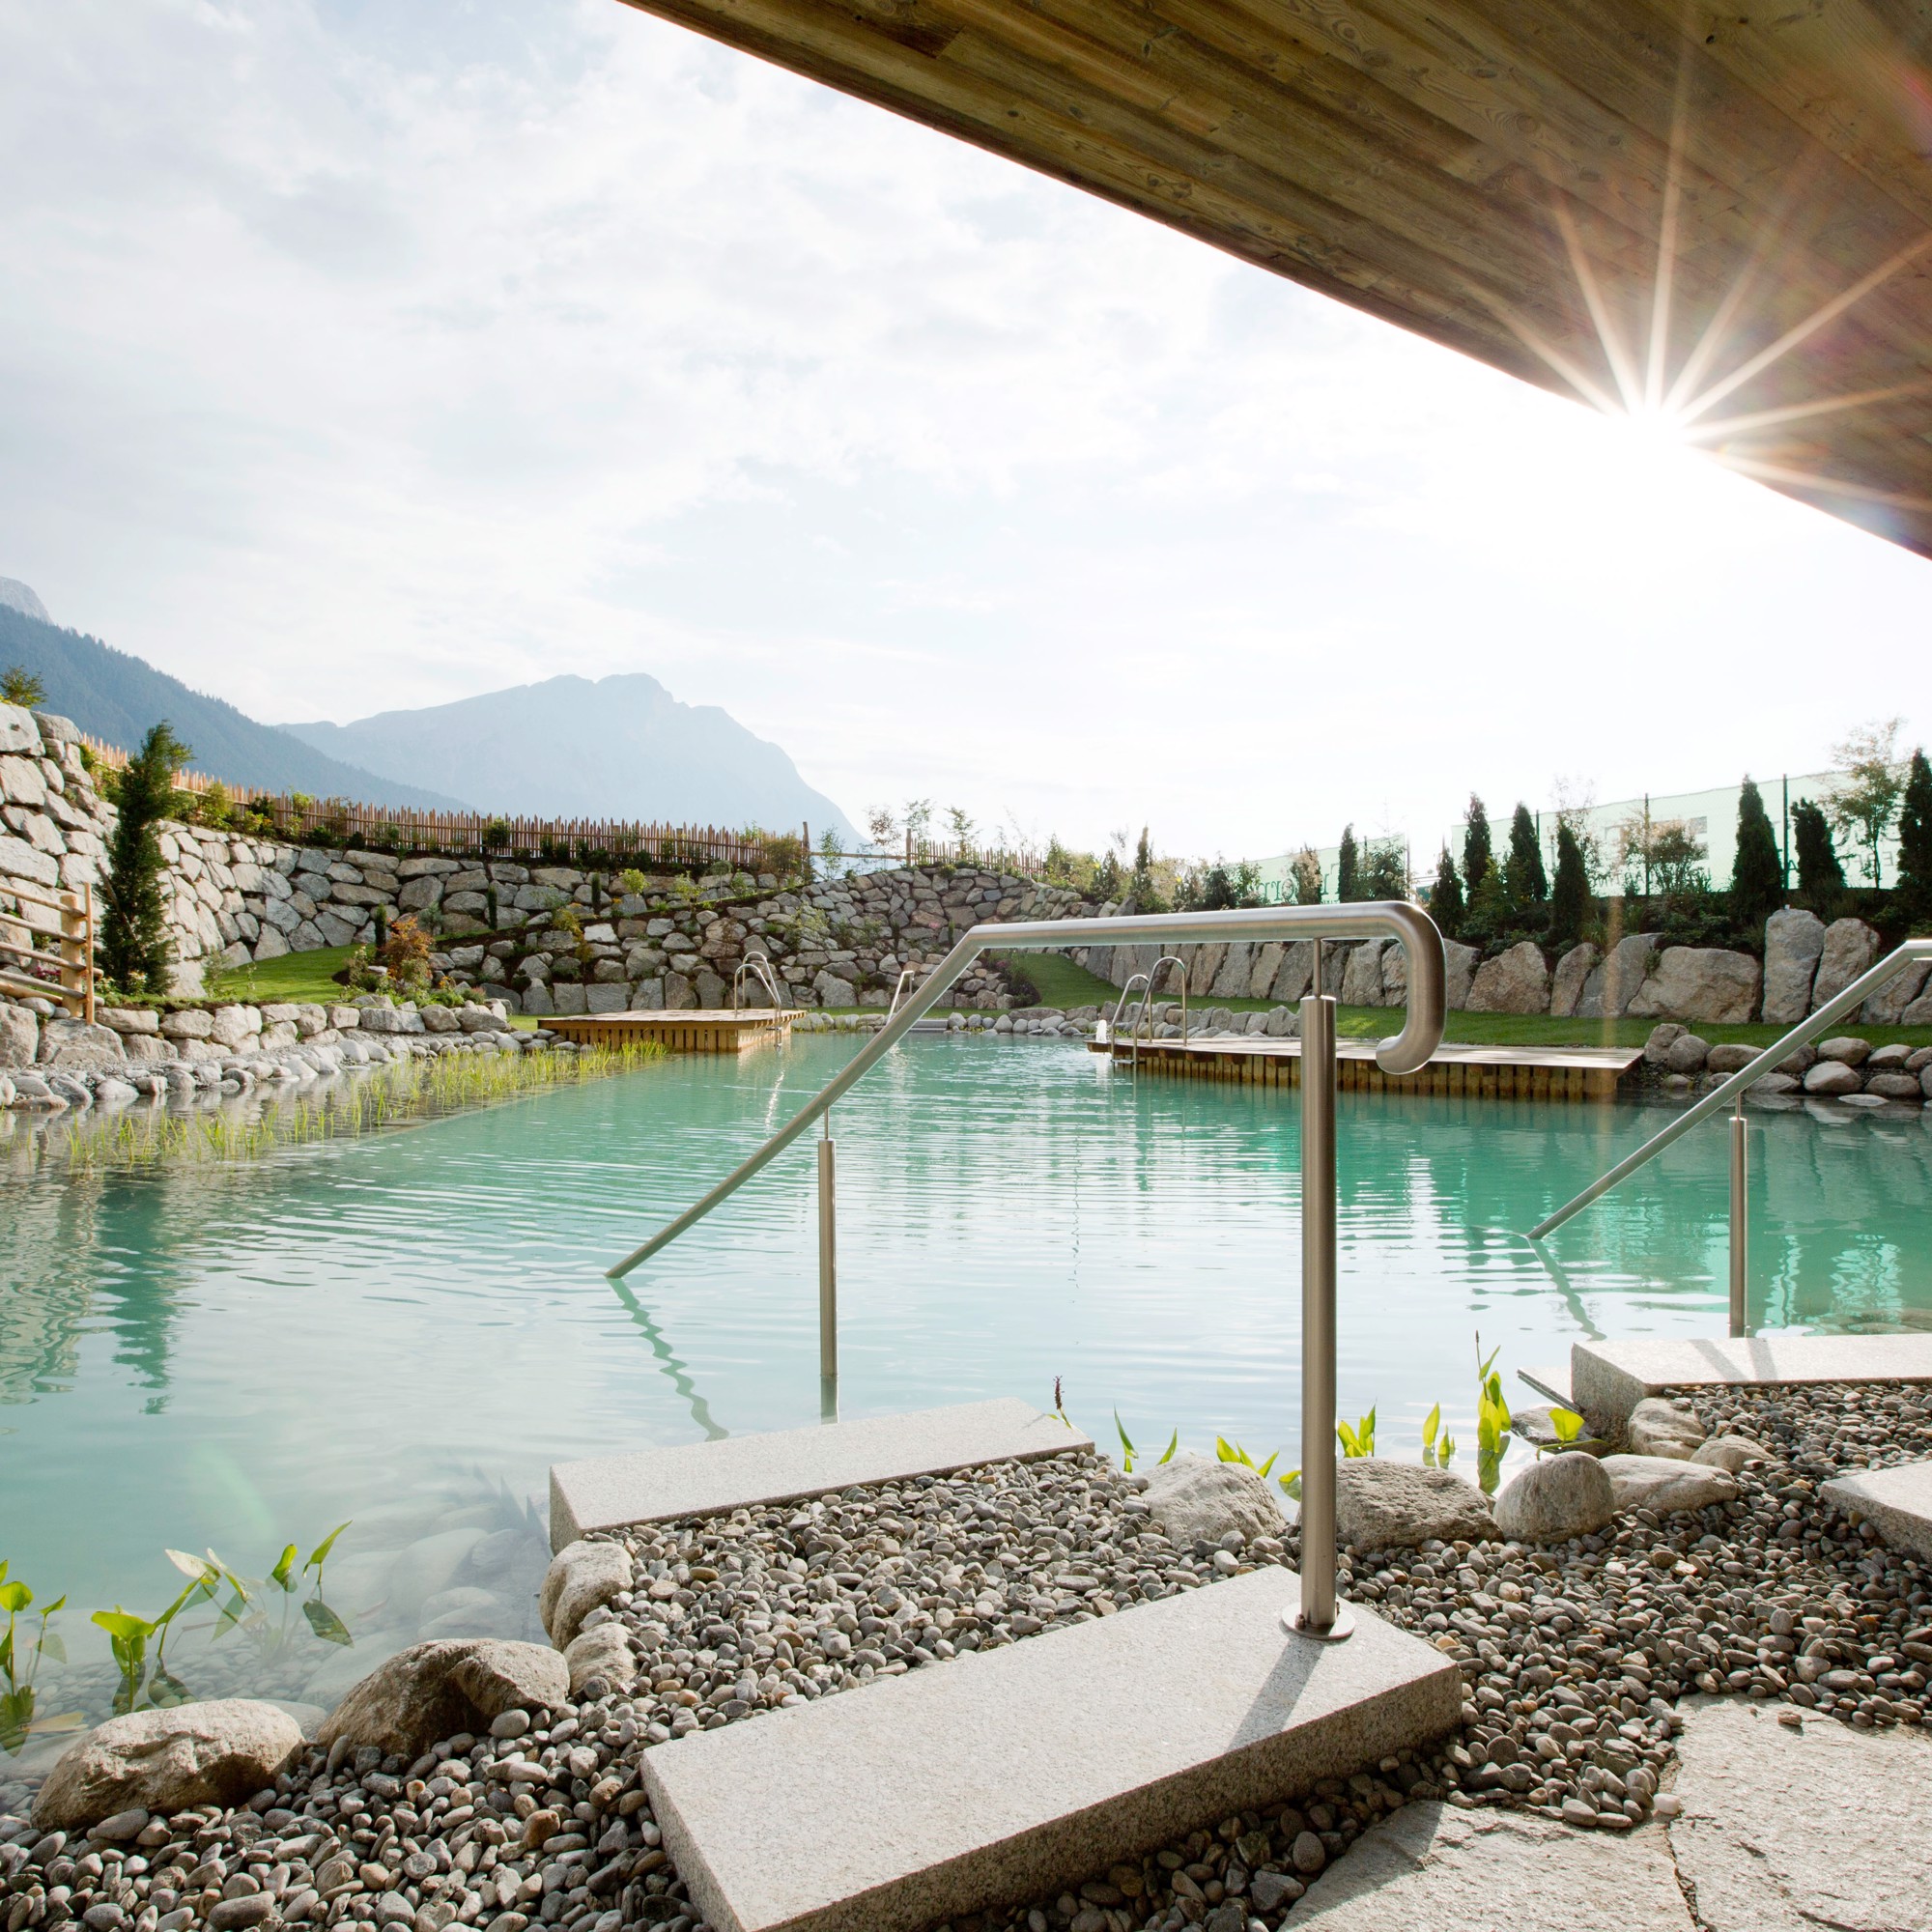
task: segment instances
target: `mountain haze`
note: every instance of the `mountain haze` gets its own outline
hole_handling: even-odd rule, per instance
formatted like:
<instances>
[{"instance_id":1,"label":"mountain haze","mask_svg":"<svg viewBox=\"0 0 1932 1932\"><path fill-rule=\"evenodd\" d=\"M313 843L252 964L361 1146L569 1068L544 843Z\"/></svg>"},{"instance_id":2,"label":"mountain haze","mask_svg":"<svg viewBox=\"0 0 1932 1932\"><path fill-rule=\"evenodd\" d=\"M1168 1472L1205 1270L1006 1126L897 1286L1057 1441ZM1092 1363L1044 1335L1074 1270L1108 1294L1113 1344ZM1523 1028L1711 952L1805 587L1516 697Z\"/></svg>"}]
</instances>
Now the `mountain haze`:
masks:
<instances>
[{"instance_id":1,"label":"mountain haze","mask_svg":"<svg viewBox=\"0 0 1932 1932\"><path fill-rule=\"evenodd\" d=\"M752 733L720 707L681 703L649 674L629 672L593 680L569 674L433 707L384 713L347 724L293 724L281 728L316 750L384 774L409 776L471 800L477 809L515 814L651 820L735 827L754 823L781 831L809 821L815 840L827 827L848 839L853 834L843 811L806 782L783 749Z\"/></svg>"},{"instance_id":2,"label":"mountain haze","mask_svg":"<svg viewBox=\"0 0 1932 1932\"><path fill-rule=\"evenodd\" d=\"M165 718L193 752L192 768L234 784L391 806L441 810L460 809L460 799L348 765L269 725L256 722L221 699L205 696L142 660L93 638L34 616L22 606L41 602L24 584L0 579L0 668L21 666L39 678L44 689L43 709L71 719L83 732L132 752L154 724Z\"/></svg>"}]
</instances>

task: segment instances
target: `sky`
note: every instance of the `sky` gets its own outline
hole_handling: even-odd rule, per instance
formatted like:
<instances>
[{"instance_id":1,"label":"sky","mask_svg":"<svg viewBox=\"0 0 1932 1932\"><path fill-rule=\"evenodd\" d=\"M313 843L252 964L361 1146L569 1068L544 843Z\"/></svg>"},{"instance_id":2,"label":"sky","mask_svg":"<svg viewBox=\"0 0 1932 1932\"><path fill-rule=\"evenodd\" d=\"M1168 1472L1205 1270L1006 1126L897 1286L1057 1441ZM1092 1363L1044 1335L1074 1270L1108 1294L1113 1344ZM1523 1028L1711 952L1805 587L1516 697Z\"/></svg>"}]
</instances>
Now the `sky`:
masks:
<instances>
[{"instance_id":1,"label":"sky","mask_svg":"<svg viewBox=\"0 0 1932 1932\"><path fill-rule=\"evenodd\" d=\"M1848 725L1903 713L1906 742L1932 732L1932 564L1668 446L1082 194L606 0L0 0L0 574L28 582L54 615L270 721L354 718L554 676L643 670L775 740L851 815L915 796L962 805L980 823L1090 846L1147 823L1162 850L1258 857L1360 831L1435 836L1474 787L1492 804L1633 796L1820 768Z\"/></svg>"}]
</instances>

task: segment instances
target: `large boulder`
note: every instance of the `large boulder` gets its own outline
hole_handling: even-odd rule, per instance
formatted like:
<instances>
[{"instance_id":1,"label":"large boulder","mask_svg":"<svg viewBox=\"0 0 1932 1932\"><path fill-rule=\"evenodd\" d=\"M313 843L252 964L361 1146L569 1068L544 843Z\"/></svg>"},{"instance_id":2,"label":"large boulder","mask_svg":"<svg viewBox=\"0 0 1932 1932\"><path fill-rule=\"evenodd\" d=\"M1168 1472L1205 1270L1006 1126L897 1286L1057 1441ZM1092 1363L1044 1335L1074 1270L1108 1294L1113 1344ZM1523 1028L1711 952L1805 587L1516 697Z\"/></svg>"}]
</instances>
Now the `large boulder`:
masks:
<instances>
[{"instance_id":1,"label":"large boulder","mask_svg":"<svg viewBox=\"0 0 1932 1932\"><path fill-rule=\"evenodd\" d=\"M1416 1548L1426 1541L1485 1540L1495 1536L1495 1523L1488 1498L1478 1489L1449 1471L1370 1457L1344 1459L1337 1467L1337 1541L1364 1551Z\"/></svg>"},{"instance_id":2,"label":"large boulder","mask_svg":"<svg viewBox=\"0 0 1932 1932\"><path fill-rule=\"evenodd\" d=\"M570 1680L563 1657L544 1645L493 1639L465 1638L422 1642L395 1654L355 1687L322 1725L316 1742L327 1747L340 1740L413 1758L440 1741L465 1731L482 1732L505 1710L551 1710L567 1700Z\"/></svg>"},{"instance_id":3,"label":"large boulder","mask_svg":"<svg viewBox=\"0 0 1932 1932\"><path fill-rule=\"evenodd\" d=\"M1281 1535L1286 1521L1265 1480L1247 1464L1208 1461L1195 1456L1184 1456L1148 1471L1145 1494L1156 1522L1172 1541L1184 1548L1202 1540L1215 1545L1232 1530L1246 1538Z\"/></svg>"},{"instance_id":4,"label":"large boulder","mask_svg":"<svg viewBox=\"0 0 1932 1932\"><path fill-rule=\"evenodd\" d=\"M1358 945L1350 955L1340 997L1343 1005L1357 1007L1379 1007L1382 1003L1382 952L1387 942L1372 941Z\"/></svg>"},{"instance_id":5,"label":"large boulder","mask_svg":"<svg viewBox=\"0 0 1932 1932\"><path fill-rule=\"evenodd\" d=\"M1626 1424L1626 1438L1631 1454L1689 1461L1706 1438L1706 1431L1689 1405L1661 1398L1646 1398L1637 1402Z\"/></svg>"},{"instance_id":6,"label":"large boulder","mask_svg":"<svg viewBox=\"0 0 1932 1932\"><path fill-rule=\"evenodd\" d=\"M0 1003L0 1067L30 1067L36 1063L39 1049L40 1023L38 1015L26 1007L8 1003Z\"/></svg>"},{"instance_id":7,"label":"large boulder","mask_svg":"<svg viewBox=\"0 0 1932 1932\"><path fill-rule=\"evenodd\" d=\"M1833 1097L1861 1093L1863 1087L1863 1077L1855 1067L1834 1060L1821 1059L1805 1072L1803 1083L1805 1093L1826 1097Z\"/></svg>"},{"instance_id":8,"label":"large boulder","mask_svg":"<svg viewBox=\"0 0 1932 1932\"><path fill-rule=\"evenodd\" d=\"M1738 1023L1750 1021L1756 1009L1763 976L1758 962L1747 954L1719 949L1673 947L1662 950L1655 970L1634 995L1626 1010L1633 1016L1668 1018L1690 1022Z\"/></svg>"},{"instance_id":9,"label":"large boulder","mask_svg":"<svg viewBox=\"0 0 1932 1932\"><path fill-rule=\"evenodd\" d=\"M1861 1018L1869 1024L1891 1026L1904 1024L1904 1014L1915 1003L1932 976L1932 961L1919 961L1906 964L1884 985L1866 999L1860 1010Z\"/></svg>"},{"instance_id":10,"label":"large boulder","mask_svg":"<svg viewBox=\"0 0 1932 1932\"><path fill-rule=\"evenodd\" d=\"M42 1066L98 1068L124 1062L126 1056L121 1036L109 1027L70 1018L50 1017L42 1025L38 1058Z\"/></svg>"},{"instance_id":11,"label":"large boulder","mask_svg":"<svg viewBox=\"0 0 1932 1932\"><path fill-rule=\"evenodd\" d=\"M1512 1540L1544 1545L1596 1533L1611 1520L1616 1507L1613 1487L1597 1456L1581 1451L1568 1451L1533 1462L1507 1484L1495 1500L1494 1515L1499 1533Z\"/></svg>"},{"instance_id":12,"label":"large boulder","mask_svg":"<svg viewBox=\"0 0 1932 1932\"><path fill-rule=\"evenodd\" d=\"M1826 935L1826 924L1808 910L1786 908L1772 914L1766 923L1762 1015L1766 1023L1793 1026L1809 1012L1813 984Z\"/></svg>"},{"instance_id":13,"label":"large boulder","mask_svg":"<svg viewBox=\"0 0 1932 1932\"><path fill-rule=\"evenodd\" d=\"M1876 930L1856 918L1835 920L1825 931L1819 963L1812 989L1811 1009L1816 1011L1848 986L1876 961L1881 942Z\"/></svg>"},{"instance_id":14,"label":"large boulder","mask_svg":"<svg viewBox=\"0 0 1932 1932\"><path fill-rule=\"evenodd\" d=\"M1601 955L1595 944L1584 942L1570 948L1559 960L1552 977L1549 1011L1553 1017L1572 1017L1578 1012L1585 985Z\"/></svg>"},{"instance_id":15,"label":"large boulder","mask_svg":"<svg viewBox=\"0 0 1932 1932\"><path fill-rule=\"evenodd\" d=\"M202 1804L224 1807L242 1803L270 1785L302 1746L301 1726L276 1705L244 1699L224 1699L135 1713L108 1719L72 1747L59 1760L35 1800L34 1822L45 1830L78 1831L118 1813L139 1808L161 1814Z\"/></svg>"},{"instance_id":16,"label":"large boulder","mask_svg":"<svg viewBox=\"0 0 1932 1932\"><path fill-rule=\"evenodd\" d=\"M1445 1005L1449 1010L1466 1010L1476 969L1480 956L1476 948L1452 940L1445 940Z\"/></svg>"},{"instance_id":17,"label":"large boulder","mask_svg":"<svg viewBox=\"0 0 1932 1932\"><path fill-rule=\"evenodd\" d=\"M1522 941L1484 963L1476 971L1466 1006L1469 1011L1541 1015L1549 1009L1549 977L1541 949L1532 942Z\"/></svg>"},{"instance_id":18,"label":"large boulder","mask_svg":"<svg viewBox=\"0 0 1932 1932\"><path fill-rule=\"evenodd\" d=\"M1600 1466L1610 1481L1619 1514L1641 1507L1661 1513L1695 1511L1714 1503L1734 1499L1739 1486L1727 1470L1678 1459L1627 1453L1603 1458Z\"/></svg>"},{"instance_id":19,"label":"large boulder","mask_svg":"<svg viewBox=\"0 0 1932 1932\"><path fill-rule=\"evenodd\" d=\"M1651 969L1659 944L1656 933L1626 935L1589 975L1577 1011L1582 1017L1620 1017L1626 1013Z\"/></svg>"},{"instance_id":20,"label":"large boulder","mask_svg":"<svg viewBox=\"0 0 1932 1932\"><path fill-rule=\"evenodd\" d=\"M544 1577L539 1598L539 1610L544 1627L559 1649L569 1647L591 1610L610 1604L619 1593L631 1590L635 1575L629 1552L620 1544L579 1540L568 1545L553 1558Z\"/></svg>"}]
</instances>

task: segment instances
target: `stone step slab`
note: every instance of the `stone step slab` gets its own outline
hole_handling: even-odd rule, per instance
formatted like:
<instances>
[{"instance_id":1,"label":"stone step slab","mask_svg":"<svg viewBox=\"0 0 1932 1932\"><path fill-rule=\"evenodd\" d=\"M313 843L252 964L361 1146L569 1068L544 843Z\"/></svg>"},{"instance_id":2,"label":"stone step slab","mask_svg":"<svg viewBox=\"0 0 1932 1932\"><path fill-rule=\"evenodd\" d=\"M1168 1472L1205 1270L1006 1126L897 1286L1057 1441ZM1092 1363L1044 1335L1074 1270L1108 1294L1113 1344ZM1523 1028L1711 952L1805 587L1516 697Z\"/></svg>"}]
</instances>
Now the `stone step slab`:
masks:
<instances>
[{"instance_id":1,"label":"stone step slab","mask_svg":"<svg viewBox=\"0 0 1932 1932\"><path fill-rule=\"evenodd\" d=\"M1094 1447L1092 1437L1021 1400L1007 1398L915 1412L568 1462L553 1465L550 1474L550 1532L554 1551L592 1531L803 1498L858 1486L933 1475L1001 1460L1033 1460Z\"/></svg>"},{"instance_id":2,"label":"stone step slab","mask_svg":"<svg viewBox=\"0 0 1932 1932\"><path fill-rule=\"evenodd\" d=\"M1828 1507L1870 1520L1886 1544L1932 1562L1932 1462L1915 1462L1837 1478L1820 1485L1820 1498Z\"/></svg>"},{"instance_id":3,"label":"stone step slab","mask_svg":"<svg viewBox=\"0 0 1932 1932\"><path fill-rule=\"evenodd\" d=\"M1618 1432L1639 1401L1673 1387L1799 1384L1820 1382L1932 1382L1932 1334L1862 1336L1806 1336L1780 1332L1746 1338L1659 1339L1573 1345L1571 1373L1576 1406L1599 1432Z\"/></svg>"},{"instance_id":4,"label":"stone step slab","mask_svg":"<svg viewBox=\"0 0 1932 1932\"><path fill-rule=\"evenodd\" d=\"M952 1917L1056 1890L1244 1809L1267 1806L1452 1729L1461 1718L1462 1676L1447 1656L1355 1605L1356 1633L1328 1645L1289 1634L1279 1619L1298 1599L1293 1573L1273 1566L1179 1596L659 1747L644 1754L642 1770L667 1846L708 1923L719 1932L916 1932Z\"/></svg>"}]
</instances>

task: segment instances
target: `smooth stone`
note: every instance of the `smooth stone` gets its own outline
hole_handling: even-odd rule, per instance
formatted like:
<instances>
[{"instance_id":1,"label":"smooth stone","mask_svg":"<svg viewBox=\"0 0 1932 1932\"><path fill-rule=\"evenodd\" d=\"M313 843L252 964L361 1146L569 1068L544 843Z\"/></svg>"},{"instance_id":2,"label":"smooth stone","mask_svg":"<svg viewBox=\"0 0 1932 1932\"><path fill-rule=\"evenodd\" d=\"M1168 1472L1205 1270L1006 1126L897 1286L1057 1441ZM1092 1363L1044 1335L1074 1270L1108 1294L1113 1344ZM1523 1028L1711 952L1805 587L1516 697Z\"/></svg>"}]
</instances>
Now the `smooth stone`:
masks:
<instances>
[{"instance_id":1,"label":"smooth stone","mask_svg":"<svg viewBox=\"0 0 1932 1932\"><path fill-rule=\"evenodd\" d=\"M1646 1398L1634 1407L1625 1431L1630 1453L1637 1455L1690 1460L1697 1446L1705 1440L1706 1430L1687 1405L1660 1398Z\"/></svg>"},{"instance_id":2,"label":"smooth stone","mask_svg":"<svg viewBox=\"0 0 1932 1932\"><path fill-rule=\"evenodd\" d=\"M595 1608L609 1604L621 1592L630 1590L634 1579L631 1556L621 1544L579 1540L568 1545L554 1557L543 1579L539 1599L539 1611L544 1627L559 1649L567 1649L581 1631L584 1617Z\"/></svg>"},{"instance_id":3,"label":"smooth stone","mask_svg":"<svg viewBox=\"0 0 1932 1932\"><path fill-rule=\"evenodd\" d=\"M242 1802L271 1782L303 1743L300 1726L273 1705L254 1700L223 1699L131 1714L107 1719L63 1754L35 1800L34 1822L45 1829L75 1830L136 1808L164 1813L206 1804L228 1806Z\"/></svg>"},{"instance_id":4,"label":"smooth stone","mask_svg":"<svg viewBox=\"0 0 1932 1932\"><path fill-rule=\"evenodd\" d=\"M622 1622L611 1621L577 1634L562 1652L572 1695L576 1695L590 1679L601 1678L613 1690L627 1690L637 1675L636 1660Z\"/></svg>"},{"instance_id":5,"label":"smooth stone","mask_svg":"<svg viewBox=\"0 0 1932 1932\"><path fill-rule=\"evenodd\" d=\"M1627 1454L1605 1457L1597 1464L1610 1479L1618 1514L1641 1507L1663 1513L1687 1512L1735 1498L1739 1486L1729 1472L1677 1459Z\"/></svg>"},{"instance_id":6,"label":"smooth stone","mask_svg":"<svg viewBox=\"0 0 1932 1932\"><path fill-rule=\"evenodd\" d=\"M434 1640L398 1652L360 1682L333 1711L318 1732L317 1743L326 1747L341 1739L412 1757L460 1731L484 1731L495 1717L508 1708L553 1709L568 1698L568 1675L561 1656L544 1645L484 1638Z\"/></svg>"},{"instance_id":7,"label":"smooth stone","mask_svg":"<svg viewBox=\"0 0 1932 1932\"><path fill-rule=\"evenodd\" d=\"M1506 1539L1549 1544L1595 1533L1610 1522L1618 1506L1605 1460L1586 1452L1569 1451L1540 1459L1515 1476L1496 1498L1493 1508L1497 1528Z\"/></svg>"},{"instance_id":8,"label":"smooth stone","mask_svg":"<svg viewBox=\"0 0 1932 1932\"><path fill-rule=\"evenodd\" d=\"M1496 1525L1490 1501L1479 1489L1449 1471L1378 1458L1348 1458L1338 1463L1336 1475L1337 1541L1366 1550L1416 1548L1425 1541L1486 1540L1495 1536Z\"/></svg>"},{"instance_id":9,"label":"smooth stone","mask_svg":"<svg viewBox=\"0 0 1932 1932\"><path fill-rule=\"evenodd\" d=\"M1739 1435L1727 1435L1707 1440L1689 1458L1693 1463L1721 1468L1734 1474L1752 1463L1770 1460L1771 1452L1755 1439Z\"/></svg>"},{"instance_id":10,"label":"smooth stone","mask_svg":"<svg viewBox=\"0 0 1932 1932\"><path fill-rule=\"evenodd\" d=\"M1281 1535L1286 1520L1266 1481L1248 1465L1185 1455L1148 1470L1144 1494L1154 1519L1172 1541L1184 1548L1202 1539L1214 1545L1232 1531L1245 1538Z\"/></svg>"}]
</instances>

